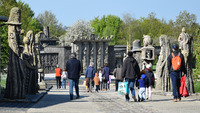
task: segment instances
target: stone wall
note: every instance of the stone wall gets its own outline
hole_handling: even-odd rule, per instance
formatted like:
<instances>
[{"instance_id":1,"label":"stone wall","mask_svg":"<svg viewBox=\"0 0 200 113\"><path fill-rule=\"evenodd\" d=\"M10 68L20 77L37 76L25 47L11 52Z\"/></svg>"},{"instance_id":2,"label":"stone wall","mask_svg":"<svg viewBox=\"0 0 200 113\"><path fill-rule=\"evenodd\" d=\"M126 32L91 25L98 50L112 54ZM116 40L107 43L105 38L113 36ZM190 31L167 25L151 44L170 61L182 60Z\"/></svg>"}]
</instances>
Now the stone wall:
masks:
<instances>
[{"instance_id":1,"label":"stone wall","mask_svg":"<svg viewBox=\"0 0 200 113\"><path fill-rule=\"evenodd\" d=\"M102 67L103 67L103 63L105 62L105 49L103 50L104 49L99 50L99 49L104 43L99 44L95 43L90 43L92 44L87 43L83 43L84 45L79 45L79 47L75 46L77 45L72 45L73 47L77 49L72 50L77 53L77 57L81 62L83 68L83 62L85 62L84 67L86 67L82 69L82 72L88 66L90 61L92 61L96 64L94 66L96 70L99 66ZM58 63L60 65L61 69L65 69L66 62L69 60L71 52L72 51L70 46L49 46L45 47L43 52L41 54L44 56L45 55L49 56L45 59L47 60L47 58L52 58L52 59L52 60L48 59L47 63L46 63L42 65L46 66L45 73L54 73L54 68L56 67L56 63ZM112 46L114 45L108 45L108 65L110 68L111 72L113 71L117 64L123 64L123 61L124 55L126 52L126 45L118 45ZM155 55L159 55L160 47L158 46L154 46L155 48ZM53 59L55 57L51 57L49 55L54 55L57 54L57 58L58 58L57 62L53 60ZM88 45L86 44L90 45L87 47L90 49L85 49L85 45ZM82 57L84 56L84 52L85 50L86 57ZM78 54L77 48L78 49L80 50ZM134 54L138 54L137 52ZM101 60L99 59L104 58ZM97 53L100 52L100 54ZM84 61L85 59L86 61L86 62ZM44 57L43 59L45 60ZM96 63L99 62L101 63ZM51 63L51 67L50 65ZM95 45L97 46L94 46ZM132 49L132 46L131 47ZM102 53L104 54L101 54Z\"/></svg>"},{"instance_id":2,"label":"stone wall","mask_svg":"<svg viewBox=\"0 0 200 113\"><path fill-rule=\"evenodd\" d=\"M57 54L58 56L57 55L58 60L57 62L53 60L56 59L57 58L53 57L51 58L55 58L51 60L50 59L47 61L45 62L51 62L52 65L52 63L55 64L55 63L59 64L61 69L65 69L65 65L67 61L68 60L69 60L71 52L71 47L69 46L63 46L65 47L61 46L49 46L45 48L44 49L44 53L41 53L45 55L46 54L52 55ZM46 73L50 73L53 71L47 71L46 69Z\"/></svg>"}]
</instances>

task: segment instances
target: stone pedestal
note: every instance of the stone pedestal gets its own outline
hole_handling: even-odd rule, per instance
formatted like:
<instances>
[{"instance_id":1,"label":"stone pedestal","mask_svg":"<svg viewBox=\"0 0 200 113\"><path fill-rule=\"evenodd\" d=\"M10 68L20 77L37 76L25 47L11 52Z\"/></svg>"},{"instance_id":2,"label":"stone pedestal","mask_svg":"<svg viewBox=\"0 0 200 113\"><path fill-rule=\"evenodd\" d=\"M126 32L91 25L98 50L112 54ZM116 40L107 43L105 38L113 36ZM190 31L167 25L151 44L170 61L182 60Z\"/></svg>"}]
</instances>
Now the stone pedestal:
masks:
<instances>
[{"instance_id":1,"label":"stone pedestal","mask_svg":"<svg viewBox=\"0 0 200 113\"><path fill-rule=\"evenodd\" d=\"M38 71L40 74L38 85L39 85L39 89L41 90L42 89L46 89L46 83L44 81L44 70L42 69L38 69Z\"/></svg>"}]
</instances>

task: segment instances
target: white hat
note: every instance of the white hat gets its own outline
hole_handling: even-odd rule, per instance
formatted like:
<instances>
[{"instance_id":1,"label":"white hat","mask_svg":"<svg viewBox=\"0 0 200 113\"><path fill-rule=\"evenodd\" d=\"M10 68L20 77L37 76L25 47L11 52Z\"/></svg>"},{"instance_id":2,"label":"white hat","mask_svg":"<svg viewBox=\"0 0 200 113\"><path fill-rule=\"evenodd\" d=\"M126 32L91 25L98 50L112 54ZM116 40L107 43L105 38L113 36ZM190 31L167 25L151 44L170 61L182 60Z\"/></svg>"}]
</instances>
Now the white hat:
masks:
<instances>
[{"instance_id":1,"label":"white hat","mask_svg":"<svg viewBox=\"0 0 200 113\"><path fill-rule=\"evenodd\" d=\"M152 64L148 64L147 63L146 68L150 69L152 66Z\"/></svg>"}]
</instances>

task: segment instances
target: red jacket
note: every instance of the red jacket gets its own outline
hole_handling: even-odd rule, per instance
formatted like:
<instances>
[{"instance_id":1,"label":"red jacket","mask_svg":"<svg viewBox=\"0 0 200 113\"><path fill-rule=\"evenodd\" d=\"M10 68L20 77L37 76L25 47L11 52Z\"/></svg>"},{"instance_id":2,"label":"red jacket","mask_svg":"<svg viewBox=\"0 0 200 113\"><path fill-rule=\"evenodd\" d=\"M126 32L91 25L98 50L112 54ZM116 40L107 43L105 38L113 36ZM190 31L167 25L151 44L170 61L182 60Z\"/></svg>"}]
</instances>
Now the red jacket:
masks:
<instances>
[{"instance_id":1,"label":"red jacket","mask_svg":"<svg viewBox=\"0 0 200 113\"><path fill-rule=\"evenodd\" d=\"M61 68L57 68L55 69L56 77L61 77Z\"/></svg>"}]
</instances>

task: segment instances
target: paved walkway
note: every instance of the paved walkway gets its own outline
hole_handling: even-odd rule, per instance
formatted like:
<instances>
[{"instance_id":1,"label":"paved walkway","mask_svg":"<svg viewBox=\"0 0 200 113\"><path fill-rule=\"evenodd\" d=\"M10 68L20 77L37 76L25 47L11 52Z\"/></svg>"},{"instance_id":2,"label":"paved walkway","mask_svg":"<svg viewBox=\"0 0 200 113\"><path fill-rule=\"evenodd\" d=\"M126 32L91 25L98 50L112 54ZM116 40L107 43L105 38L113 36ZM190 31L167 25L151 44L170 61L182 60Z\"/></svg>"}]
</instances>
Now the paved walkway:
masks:
<instances>
[{"instance_id":1,"label":"paved walkway","mask_svg":"<svg viewBox=\"0 0 200 113\"><path fill-rule=\"evenodd\" d=\"M199 113L200 109L200 100L199 96L191 96L187 98L182 98L182 101L178 102L173 102L171 96L165 96L153 94L152 96L152 100L151 101L141 102L134 102L132 98L129 102L125 102L125 100L124 96L120 95L116 92L115 93L114 88L115 87L111 86L111 90L105 91L101 91L98 93L87 93L84 86L80 86L80 99L75 99L71 101L69 98L69 92L67 88L67 90L61 89L55 89L55 87L52 88L39 102L35 103L15 103L1 102L0 105L0 113L140 113L138 112L145 113L195 113Z\"/></svg>"}]
</instances>

